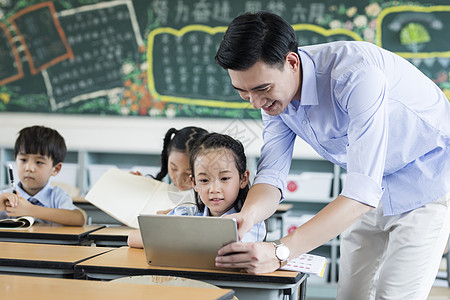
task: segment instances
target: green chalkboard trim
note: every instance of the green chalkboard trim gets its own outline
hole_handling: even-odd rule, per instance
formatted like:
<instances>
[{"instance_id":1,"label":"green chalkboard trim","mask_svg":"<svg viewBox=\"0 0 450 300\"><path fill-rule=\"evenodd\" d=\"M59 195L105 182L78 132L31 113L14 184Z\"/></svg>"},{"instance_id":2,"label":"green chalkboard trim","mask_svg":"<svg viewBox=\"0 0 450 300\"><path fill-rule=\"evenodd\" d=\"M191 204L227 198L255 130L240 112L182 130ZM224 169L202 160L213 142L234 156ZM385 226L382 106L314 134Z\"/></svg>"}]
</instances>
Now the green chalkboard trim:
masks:
<instances>
[{"instance_id":1,"label":"green chalkboard trim","mask_svg":"<svg viewBox=\"0 0 450 300\"><path fill-rule=\"evenodd\" d=\"M352 39L356 41L361 41L363 40L361 36L354 32L343 28L329 29L324 28L320 26L312 24L296 24L291 26L296 30L294 31L304 31L306 30L318 33L324 36L341 35L346 35L350 37Z\"/></svg>"}]
</instances>

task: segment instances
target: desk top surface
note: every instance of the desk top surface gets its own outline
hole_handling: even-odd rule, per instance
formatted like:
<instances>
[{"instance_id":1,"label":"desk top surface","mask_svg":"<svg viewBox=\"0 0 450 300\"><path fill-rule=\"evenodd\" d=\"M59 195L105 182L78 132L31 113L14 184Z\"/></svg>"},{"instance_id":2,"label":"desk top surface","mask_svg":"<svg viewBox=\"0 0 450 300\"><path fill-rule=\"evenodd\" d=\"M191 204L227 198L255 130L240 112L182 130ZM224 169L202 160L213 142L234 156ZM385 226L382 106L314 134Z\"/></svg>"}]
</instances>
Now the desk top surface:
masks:
<instances>
[{"instance_id":1,"label":"desk top surface","mask_svg":"<svg viewBox=\"0 0 450 300\"><path fill-rule=\"evenodd\" d=\"M10 275L0 275L0 293L4 299L45 299L49 300L58 299L74 300L85 299L107 300L118 299L148 299L149 295L154 299L217 299L224 300L233 298L234 292L228 289L216 289L202 288L139 284L112 282L93 281L37 277L30 277Z\"/></svg>"},{"instance_id":2,"label":"desk top surface","mask_svg":"<svg viewBox=\"0 0 450 300\"><path fill-rule=\"evenodd\" d=\"M276 211L278 213L283 213L289 211L293 206L293 204L285 203L280 203Z\"/></svg>"},{"instance_id":3,"label":"desk top surface","mask_svg":"<svg viewBox=\"0 0 450 300\"><path fill-rule=\"evenodd\" d=\"M147 264L144 251L143 249L139 249L126 247L122 247L114 250L81 262L74 267L77 269L83 269L86 273L125 275L125 276L134 275L168 275L200 279L211 278L211 276L218 280L232 280L260 282L285 283L296 283L302 279L305 275L299 272L285 271L280 271L264 274L253 275L245 272L224 270L165 267L151 266Z\"/></svg>"},{"instance_id":4,"label":"desk top surface","mask_svg":"<svg viewBox=\"0 0 450 300\"><path fill-rule=\"evenodd\" d=\"M129 233L136 230L137 229L125 226L112 226L108 227L102 228L101 229L94 231L89 234L89 237L108 236L124 236L128 237Z\"/></svg>"},{"instance_id":5,"label":"desk top surface","mask_svg":"<svg viewBox=\"0 0 450 300\"><path fill-rule=\"evenodd\" d=\"M0 242L0 261L2 265L9 264L18 264L19 261L22 264L32 264L37 262L42 263L49 263L54 262L74 264L83 260L109 251L116 248L100 247L78 246L63 245L41 244L20 243L6 242Z\"/></svg>"},{"instance_id":6,"label":"desk top surface","mask_svg":"<svg viewBox=\"0 0 450 300\"><path fill-rule=\"evenodd\" d=\"M0 228L0 236L15 236L19 237L32 234L35 235L43 234L48 235L55 235L74 236L79 237L80 235L87 234L95 230L105 227L104 225L95 225L73 226L65 226L54 224L40 224L38 223L27 229L10 229Z\"/></svg>"}]
</instances>

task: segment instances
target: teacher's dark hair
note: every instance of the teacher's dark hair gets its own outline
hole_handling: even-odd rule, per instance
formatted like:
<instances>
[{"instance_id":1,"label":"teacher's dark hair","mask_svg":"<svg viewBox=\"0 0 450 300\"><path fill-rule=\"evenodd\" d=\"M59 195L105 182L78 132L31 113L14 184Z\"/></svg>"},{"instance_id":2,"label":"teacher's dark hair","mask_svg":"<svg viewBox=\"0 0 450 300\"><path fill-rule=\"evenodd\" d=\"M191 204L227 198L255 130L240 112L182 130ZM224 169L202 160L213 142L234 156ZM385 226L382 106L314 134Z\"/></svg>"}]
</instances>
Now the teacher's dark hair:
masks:
<instances>
[{"instance_id":1,"label":"teacher's dark hair","mask_svg":"<svg viewBox=\"0 0 450 300\"><path fill-rule=\"evenodd\" d=\"M271 66L278 66L282 68L285 57L290 52L297 52L298 45L295 32L291 25L279 16L275 14L267 12L258 12L254 13L245 13L232 20L227 29L215 57L215 62L223 68L240 71L249 69L259 60Z\"/></svg>"}]
</instances>

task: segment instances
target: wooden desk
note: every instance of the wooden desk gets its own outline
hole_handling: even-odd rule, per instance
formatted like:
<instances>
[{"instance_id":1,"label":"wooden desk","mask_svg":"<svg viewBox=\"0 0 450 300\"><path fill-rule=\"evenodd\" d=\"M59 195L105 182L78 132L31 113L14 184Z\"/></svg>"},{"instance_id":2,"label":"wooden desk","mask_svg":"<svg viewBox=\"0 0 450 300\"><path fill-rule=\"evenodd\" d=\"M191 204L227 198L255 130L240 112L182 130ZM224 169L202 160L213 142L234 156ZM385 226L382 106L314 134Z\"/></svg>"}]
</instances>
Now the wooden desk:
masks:
<instances>
[{"instance_id":1,"label":"wooden desk","mask_svg":"<svg viewBox=\"0 0 450 300\"><path fill-rule=\"evenodd\" d=\"M0 275L0 295L2 295L2 299L28 299L39 300L43 299L47 300L62 299L69 300L92 299L100 300L129 299L137 300L142 299L166 299L170 300L187 299L214 299L225 300L233 298L234 292L228 289L217 289L152 285L81 280L52 278L30 277L5 275Z\"/></svg>"},{"instance_id":2,"label":"wooden desk","mask_svg":"<svg viewBox=\"0 0 450 300\"><path fill-rule=\"evenodd\" d=\"M53 277L68 277L73 278L75 274L74 266L79 263L87 259L112 250L116 248L78 246L60 245L39 244L0 242L0 273L6 274L35 275Z\"/></svg>"},{"instance_id":3,"label":"wooden desk","mask_svg":"<svg viewBox=\"0 0 450 300\"><path fill-rule=\"evenodd\" d=\"M129 233L136 230L136 229L125 226L112 226L106 227L89 233L87 238L98 246L116 247L127 246L127 241Z\"/></svg>"},{"instance_id":4,"label":"wooden desk","mask_svg":"<svg viewBox=\"0 0 450 300\"><path fill-rule=\"evenodd\" d=\"M106 226L102 225L67 226L44 224L35 224L30 228L21 230L17 229L0 229L0 241L36 243L72 245L80 245L87 238L88 234Z\"/></svg>"},{"instance_id":5,"label":"wooden desk","mask_svg":"<svg viewBox=\"0 0 450 300\"><path fill-rule=\"evenodd\" d=\"M122 247L77 264L74 270L84 273L88 279L108 280L120 277L138 275L167 275L195 279L207 282L223 288L230 288L234 290L237 298L241 300L250 299L282 299L286 294L291 299L298 299L299 286L301 286L300 291L300 299L304 299L304 293L306 286L306 275L302 273L285 271L279 271L271 273L258 275L253 275L243 272L216 270L163 267L149 266L146 262L145 255L143 249L139 249Z\"/></svg>"}]
</instances>

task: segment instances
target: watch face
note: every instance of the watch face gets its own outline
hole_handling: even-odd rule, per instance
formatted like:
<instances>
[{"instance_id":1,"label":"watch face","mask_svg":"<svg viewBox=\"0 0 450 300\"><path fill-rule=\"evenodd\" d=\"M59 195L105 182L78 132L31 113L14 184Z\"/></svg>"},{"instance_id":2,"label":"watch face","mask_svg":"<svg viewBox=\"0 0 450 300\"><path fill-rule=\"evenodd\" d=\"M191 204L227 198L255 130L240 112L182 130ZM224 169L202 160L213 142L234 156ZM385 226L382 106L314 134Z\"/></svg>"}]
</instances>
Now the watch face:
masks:
<instances>
[{"instance_id":1,"label":"watch face","mask_svg":"<svg viewBox=\"0 0 450 300\"><path fill-rule=\"evenodd\" d=\"M282 245L276 248L276 255L279 260L287 260L289 257L290 252L288 248L284 245Z\"/></svg>"}]
</instances>

